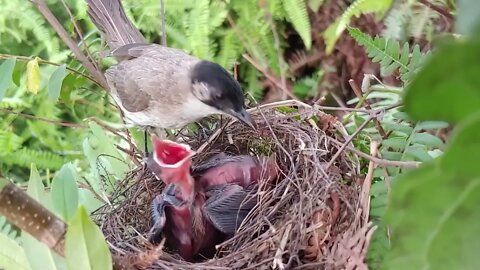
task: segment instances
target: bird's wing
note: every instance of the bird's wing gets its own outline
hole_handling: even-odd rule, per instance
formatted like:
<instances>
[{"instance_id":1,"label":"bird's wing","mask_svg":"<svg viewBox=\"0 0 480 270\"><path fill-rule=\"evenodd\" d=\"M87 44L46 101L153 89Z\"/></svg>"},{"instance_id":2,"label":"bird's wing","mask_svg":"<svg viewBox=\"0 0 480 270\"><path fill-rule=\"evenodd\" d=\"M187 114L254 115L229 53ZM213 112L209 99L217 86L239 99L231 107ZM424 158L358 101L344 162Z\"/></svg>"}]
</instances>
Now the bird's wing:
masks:
<instances>
[{"instance_id":1,"label":"bird's wing","mask_svg":"<svg viewBox=\"0 0 480 270\"><path fill-rule=\"evenodd\" d=\"M220 231L228 235L232 234L236 231L250 211L254 208L257 202L256 196L240 186L235 184L231 184L212 187L207 191L207 196L209 196L203 208L203 212L212 225Z\"/></svg>"},{"instance_id":2,"label":"bird's wing","mask_svg":"<svg viewBox=\"0 0 480 270\"><path fill-rule=\"evenodd\" d=\"M110 87L114 88L118 95L124 108L131 112L138 112L147 110L153 101L158 101L167 106L171 104L176 104L184 102L183 98L191 93L191 81L189 77L190 67L199 60L187 54L180 50L166 47L154 44L130 44L119 48L112 53L113 56L125 59L114 66L108 69L105 74ZM164 109L168 111L169 107Z\"/></svg>"}]
</instances>

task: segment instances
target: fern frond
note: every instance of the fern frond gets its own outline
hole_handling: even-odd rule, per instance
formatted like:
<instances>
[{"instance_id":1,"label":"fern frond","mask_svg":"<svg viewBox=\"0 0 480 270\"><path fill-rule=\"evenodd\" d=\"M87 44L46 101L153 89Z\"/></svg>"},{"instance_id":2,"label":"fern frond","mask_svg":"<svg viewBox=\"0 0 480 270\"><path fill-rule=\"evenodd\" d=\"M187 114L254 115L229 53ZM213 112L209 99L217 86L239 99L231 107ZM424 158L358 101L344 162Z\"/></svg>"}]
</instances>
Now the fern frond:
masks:
<instances>
[{"instance_id":1,"label":"fern frond","mask_svg":"<svg viewBox=\"0 0 480 270\"><path fill-rule=\"evenodd\" d=\"M352 3L342 15L336 19L336 21L327 28L323 34L325 41L327 54L331 53L336 42L349 23L353 16L358 17L362 14L371 13L375 12L382 15L389 9L392 4L392 0L357 0L353 3Z\"/></svg>"},{"instance_id":2,"label":"fern frond","mask_svg":"<svg viewBox=\"0 0 480 270\"><path fill-rule=\"evenodd\" d=\"M5 109L15 109L24 108L28 106L28 104L23 100L17 97L5 97L1 100L0 104L0 108Z\"/></svg>"},{"instance_id":3,"label":"fern frond","mask_svg":"<svg viewBox=\"0 0 480 270\"><path fill-rule=\"evenodd\" d=\"M1 159L1 162L10 165L14 165L21 166L27 168L33 163L39 168L56 170L60 168L65 162L64 158L58 155L48 151L36 150L31 149L27 148L22 148L13 154L7 155Z\"/></svg>"},{"instance_id":4,"label":"fern frond","mask_svg":"<svg viewBox=\"0 0 480 270\"><path fill-rule=\"evenodd\" d=\"M397 5L390 11L389 15L385 18L384 22L385 24L385 28L382 32L382 36L388 39L394 39L402 41L405 41L408 35L409 35L408 30L409 21L411 16L411 11L408 5L404 3Z\"/></svg>"},{"instance_id":5,"label":"fern frond","mask_svg":"<svg viewBox=\"0 0 480 270\"><path fill-rule=\"evenodd\" d=\"M15 151L21 147L23 141L21 137L17 135L13 132L8 130L0 130L0 156L2 156L14 153Z\"/></svg>"},{"instance_id":6,"label":"fern frond","mask_svg":"<svg viewBox=\"0 0 480 270\"><path fill-rule=\"evenodd\" d=\"M210 43L209 36L211 34L209 30L209 19L210 17L209 0L196 0L195 5L190 13L190 16L186 19L186 23L185 27L187 31L187 34L192 52L196 56L203 59L211 60L213 55L209 47Z\"/></svg>"},{"instance_id":7,"label":"fern frond","mask_svg":"<svg viewBox=\"0 0 480 270\"><path fill-rule=\"evenodd\" d=\"M373 38L356 28L349 27L348 29L351 36L355 39L357 43L365 48L369 58L371 58L373 62L379 63L382 69L382 75L391 75L395 70L399 69L400 73L400 79L405 82L408 82L417 71L425 60L427 55L421 53L418 45L415 45L411 54L409 44L405 43L401 49L398 41L387 39L377 36Z\"/></svg>"},{"instance_id":8,"label":"fern frond","mask_svg":"<svg viewBox=\"0 0 480 270\"><path fill-rule=\"evenodd\" d=\"M223 38L221 42L221 47L217 57L216 58L216 62L222 66L227 70L231 70L234 64L237 60L240 54L240 47L238 43L237 44L238 39L233 31L227 33Z\"/></svg>"},{"instance_id":9,"label":"fern frond","mask_svg":"<svg viewBox=\"0 0 480 270\"><path fill-rule=\"evenodd\" d=\"M292 23L295 29L299 34L303 41L307 50L311 48L312 41L311 34L311 27L306 5L305 0L284 0L283 3L284 8L287 15L288 20Z\"/></svg>"}]
</instances>

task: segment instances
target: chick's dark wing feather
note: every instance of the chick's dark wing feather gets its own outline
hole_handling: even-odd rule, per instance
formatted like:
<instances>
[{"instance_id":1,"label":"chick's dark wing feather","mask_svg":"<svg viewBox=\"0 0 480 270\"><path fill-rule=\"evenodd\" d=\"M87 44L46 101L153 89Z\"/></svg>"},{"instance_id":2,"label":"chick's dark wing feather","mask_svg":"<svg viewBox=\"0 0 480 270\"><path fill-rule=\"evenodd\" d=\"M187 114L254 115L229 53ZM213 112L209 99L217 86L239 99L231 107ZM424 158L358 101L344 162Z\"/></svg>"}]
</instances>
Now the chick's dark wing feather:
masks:
<instances>
[{"instance_id":1,"label":"chick's dark wing feather","mask_svg":"<svg viewBox=\"0 0 480 270\"><path fill-rule=\"evenodd\" d=\"M210 188L207 192L207 196L209 196L203 208L203 213L215 228L216 228L223 233L228 234L232 234L236 231L248 214L255 206L257 202L256 196L247 190L236 184L230 184Z\"/></svg>"}]
</instances>

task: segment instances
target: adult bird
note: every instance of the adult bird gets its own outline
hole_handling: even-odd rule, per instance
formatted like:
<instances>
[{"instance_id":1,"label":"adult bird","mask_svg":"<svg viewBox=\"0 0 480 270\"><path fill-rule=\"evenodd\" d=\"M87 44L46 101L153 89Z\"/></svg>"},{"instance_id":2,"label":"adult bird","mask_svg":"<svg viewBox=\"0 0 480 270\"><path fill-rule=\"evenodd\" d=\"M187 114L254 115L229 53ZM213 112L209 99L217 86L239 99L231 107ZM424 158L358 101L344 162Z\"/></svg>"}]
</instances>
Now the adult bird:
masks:
<instances>
[{"instance_id":1,"label":"adult bird","mask_svg":"<svg viewBox=\"0 0 480 270\"><path fill-rule=\"evenodd\" d=\"M220 154L215 156L191 171L191 159L195 152L187 145L152 137L154 148L151 166L159 166L153 170L166 185L165 190L155 198L152 204L153 224L149 234L149 240L154 243L159 242L161 235L165 236L169 245L177 247L181 256L187 261L191 261L195 255L200 254L206 256L214 252L215 246L229 236L233 235L249 212L254 208L257 202L254 192L255 185L261 180L271 181L278 176L278 170L274 158L270 157L257 158L245 155L237 156L231 156Z\"/></svg>"},{"instance_id":2,"label":"adult bird","mask_svg":"<svg viewBox=\"0 0 480 270\"><path fill-rule=\"evenodd\" d=\"M234 117L254 128L254 123L246 110L241 86L229 73L218 64L195 57L177 49L149 43L127 17L120 0L86 0L88 7L88 14L106 41L110 51L110 55L117 59L119 63L106 70L105 75L109 88L110 94L124 113L125 120L129 123L145 128L145 137L147 127L175 129L181 128L190 123L213 114L226 114Z\"/></svg>"}]
</instances>

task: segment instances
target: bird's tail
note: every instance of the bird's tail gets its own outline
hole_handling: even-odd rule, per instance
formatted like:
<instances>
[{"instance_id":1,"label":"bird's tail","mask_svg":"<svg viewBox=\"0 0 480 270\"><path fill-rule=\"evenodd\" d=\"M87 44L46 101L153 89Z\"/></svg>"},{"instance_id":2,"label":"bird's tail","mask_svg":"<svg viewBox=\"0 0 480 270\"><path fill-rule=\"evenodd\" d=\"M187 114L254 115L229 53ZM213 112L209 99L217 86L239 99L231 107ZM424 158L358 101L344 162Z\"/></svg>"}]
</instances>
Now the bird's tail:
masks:
<instances>
[{"instance_id":1,"label":"bird's tail","mask_svg":"<svg viewBox=\"0 0 480 270\"><path fill-rule=\"evenodd\" d=\"M86 0L88 7L88 15L99 30L106 41L109 47L112 51L124 45L136 43L147 43L144 37L128 18L125 13L121 0Z\"/></svg>"}]
</instances>

